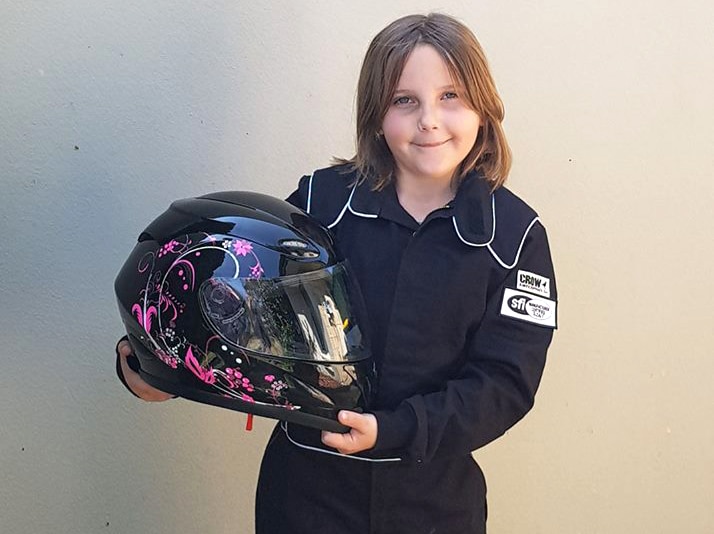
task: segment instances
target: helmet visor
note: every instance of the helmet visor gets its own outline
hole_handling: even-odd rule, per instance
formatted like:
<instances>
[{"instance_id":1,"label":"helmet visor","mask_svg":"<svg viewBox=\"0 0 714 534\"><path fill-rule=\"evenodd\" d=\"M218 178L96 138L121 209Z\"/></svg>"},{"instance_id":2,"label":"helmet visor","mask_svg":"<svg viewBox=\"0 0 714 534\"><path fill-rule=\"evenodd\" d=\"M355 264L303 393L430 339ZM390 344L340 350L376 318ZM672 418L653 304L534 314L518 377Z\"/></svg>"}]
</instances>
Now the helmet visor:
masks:
<instances>
[{"instance_id":1,"label":"helmet visor","mask_svg":"<svg viewBox=\"0 0 714 534\"><path fill-rule=\"evenodd\" d=\"M369 356L358 320L362 310L360 297L352 283L344 263L317 271L273 279L236 278L212 278L205 281L199 289L199 299L204 317L216 332L226 341L240 348L272 356L327 362L341 362L361 360Z\"/></svg>"}]
</instances>

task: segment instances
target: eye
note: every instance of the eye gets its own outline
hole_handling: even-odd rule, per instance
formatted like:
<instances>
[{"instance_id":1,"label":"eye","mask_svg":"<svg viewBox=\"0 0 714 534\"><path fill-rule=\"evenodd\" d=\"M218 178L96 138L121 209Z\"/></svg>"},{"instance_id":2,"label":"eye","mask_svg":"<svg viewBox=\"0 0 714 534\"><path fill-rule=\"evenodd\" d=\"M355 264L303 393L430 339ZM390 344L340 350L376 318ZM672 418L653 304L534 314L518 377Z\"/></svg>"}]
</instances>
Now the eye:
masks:
<instances>
[{"instance_id":1,"label":"eye","mask_svg":"<svg viewBox=\"0 0 714 534\"><path fill-rule=\"evenodd\" d=\"M442 98L445 100L454 99L458 98L458 94L456 92L451 91L444 93L444 94Z\"/></svg>"},{"instance_id":2,"label":"eye","mask_svg":"<svg viewBox=\"0 0 714 534\"><path fill-rule=\"evenodd\" d=\"M402 96L393 100L393 105L405 105L410 103L411 102L411 98L407 96Z\"/></svg>"}]
</instances>

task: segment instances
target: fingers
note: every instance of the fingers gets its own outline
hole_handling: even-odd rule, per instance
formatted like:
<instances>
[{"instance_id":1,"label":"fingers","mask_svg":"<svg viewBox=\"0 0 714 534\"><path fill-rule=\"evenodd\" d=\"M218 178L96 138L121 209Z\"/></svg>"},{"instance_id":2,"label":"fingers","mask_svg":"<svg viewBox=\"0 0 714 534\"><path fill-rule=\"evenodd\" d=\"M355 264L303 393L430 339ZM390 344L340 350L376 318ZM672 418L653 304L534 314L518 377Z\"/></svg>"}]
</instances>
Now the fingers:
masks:
<instances>
[{"instance_id":1,"label":"fingers","mask_svg":"<svg viewBox=\"0 0 714 534\"><path fill-rule=\"evenodd\" d=\"M352 452L350 433L345 434L341 434L327 431L323 431L321 437L322 443L327 446L332 448L343 454L351 454Z\"/></svg>"},{"instance_id":2,"label":"fingers","mask_svg":"<svg viewBox=\"0 0 714 534\"><path fill-rule=\"evenodd\" d=\"M377 434L377 421L373 414L360 414L348 411L341 411L338 415L339 422L351 428L350 432L343 434L325 431L322 432L322 442L326 445L335 449L342 454L352 454L370 449L375 446Z\"/></svg>"},{"instance_id":3,"label":"fingers","mask_svg":"<svg viewBox=\"0 0 714 534\"><path fill-rule=\"evenodd\" d=\"M120 355L126 357L132 354L133 350L130 344L127 340L121 340L117 346L117 349Z\"/></svg>"},{"instance_id":4,"label":"fingers","mask_svg":"<svg viewBox=\"0 0 714 534\"><path fill-rule=\"evenodd\" d=\"M127 361L127 357L133 353L132 348L128 341L121 341L117 347L122 372L129 388L138 396L143 400L150 402L158 402L168 400L174 396L155 388L151 386L142 379L139 374L132 370Z\"/></svg>"},{"instance_id":5,"label":"fingers","mask_svg":"<svg viewBox=\"0 0 714 534\"><path fill-rule=\"evenodd\" d=\"M346 426L349 426L358 432L363 433L368 429L369 423L369 418L365 414L361 414L351 411L343 410L339 412L338 417L339 422Z\"/></svg>"}]
</instances>

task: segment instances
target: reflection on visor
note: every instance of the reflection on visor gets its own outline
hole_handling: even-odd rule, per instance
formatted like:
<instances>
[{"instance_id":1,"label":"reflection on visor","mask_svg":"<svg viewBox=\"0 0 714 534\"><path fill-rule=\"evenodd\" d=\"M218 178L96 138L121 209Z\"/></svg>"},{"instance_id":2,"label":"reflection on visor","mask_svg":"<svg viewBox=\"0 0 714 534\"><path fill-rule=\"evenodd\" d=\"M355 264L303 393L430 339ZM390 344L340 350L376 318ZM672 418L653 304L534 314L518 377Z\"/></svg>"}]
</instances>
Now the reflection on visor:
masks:
<instances>
[{"instance_id":1,"label":"reflection on visor","mask_svg":"<svg viewBox=\"0 0 714 534\"><path fill-rule=\"evenodd\" d=\"M201 308L207 320L225 340L239 347L268 355L324 361L355 361L367 356L361 331L355 317L357 304L352 297L353 291L348 285L348 276L344 264L319 271L276 279L241 279L213 278L206 281L199 289Z\"/></svg>"}]
</instances>

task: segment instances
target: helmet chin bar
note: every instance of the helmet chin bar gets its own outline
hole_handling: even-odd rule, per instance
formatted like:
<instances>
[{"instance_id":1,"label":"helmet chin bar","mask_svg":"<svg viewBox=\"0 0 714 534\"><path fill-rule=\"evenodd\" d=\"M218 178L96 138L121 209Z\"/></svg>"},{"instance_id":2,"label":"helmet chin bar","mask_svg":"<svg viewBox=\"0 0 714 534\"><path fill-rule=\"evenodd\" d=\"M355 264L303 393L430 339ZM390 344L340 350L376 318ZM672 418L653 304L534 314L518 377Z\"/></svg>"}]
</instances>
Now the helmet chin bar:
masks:
<instances>
[{"instance_id":1,"label":"helmet chin bar","mask_svg":"<svg viewBox=\"0 0 714 534\"><path fill-rule=\"evenodd\" d=\"M241 412L284 421L331 432L346 433L350 431L350 427L343 425L336 420L336 413L330 414L332 417L316 415L311 413L301 411L300 407L287 408L260 402L246 402L239 399L229 399L193 388L166 382L154 376L139 371L141 378L154 387L164 391L170 389L172 393L189 400L230 409ZM358 407L355 411L362 411Z\"/></svg>"}]
</instances>

